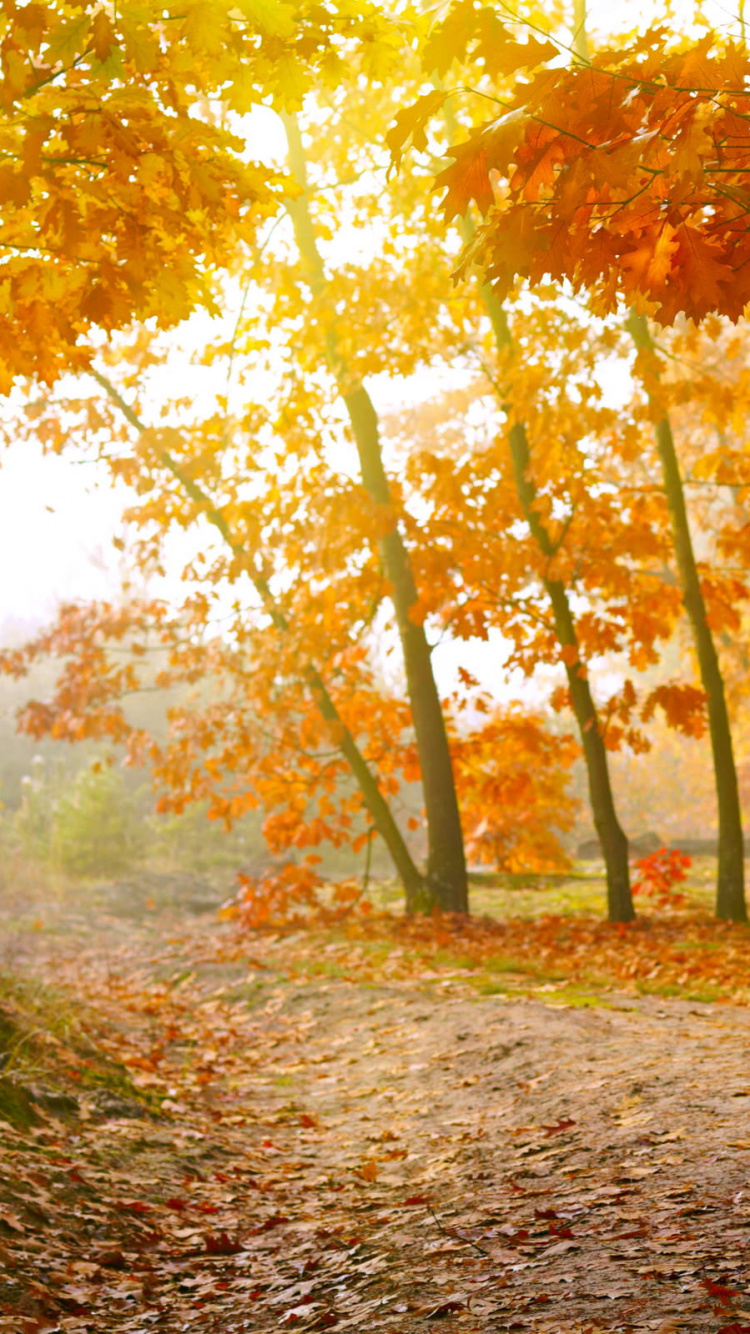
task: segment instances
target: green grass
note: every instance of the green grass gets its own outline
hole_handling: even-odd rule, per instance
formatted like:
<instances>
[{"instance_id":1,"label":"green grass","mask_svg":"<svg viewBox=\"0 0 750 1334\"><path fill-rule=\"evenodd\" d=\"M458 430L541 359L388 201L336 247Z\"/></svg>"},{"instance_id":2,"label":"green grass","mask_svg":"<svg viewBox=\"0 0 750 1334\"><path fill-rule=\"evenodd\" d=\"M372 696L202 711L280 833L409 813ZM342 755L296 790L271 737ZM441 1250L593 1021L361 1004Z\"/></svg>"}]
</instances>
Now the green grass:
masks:
<instances>
[{"instance_id":1,"label":"green grass","mask_svg":"<svg viewBox=\"0 0 750 1334\"><path fill-rule=\"evenodd\" d=\"M683 986L673 983L657 983L636 981L636 989L640 995L651 995L672 998L681 998L685 996L686 990Z\"/></svg>"},{"instance_id":2,"label":"green grass","mask_svg":"<svg viewBox=\"0 0 750 1334\"><path fill-rule=\"evenodd\" d=\"M58 1087L62 1084L75 1093L87 1089L106 1089L128 1100L140 1102L148 1106L155 1105L150 1095L136 1088L126 1068L99 1050L87 1031L86 1018L79 1004L72 1005L64 993L55 988L4 972L0 977L0 1048L8 1057L4 1070L13 1080Z\"/></svg>"},{"instance_id":3,"label":"green grass","mask_svg":"<svg viewBox=\"0 0 750 1334\"><path fill-rule=\"evenodd\" d=\"M686 939L675 942L674 946L675 950L688 950L719 951L722 949L722 942L715 940Z\"/></svg>"},{"instance_id":4,"label":"green grass","mask_svg":"<svg viewBox=\"0 0 750 1334\"><path fill-rule=\"evenodd\" d=\"M470 895L471 911L474 916L486 915L498 919L509 917L532 918L547 914L571 916L583 915L606 916L606 885L603 862L576 862L569 873L555 874L471 872L470 877ZM694 859L686 881L676 887L688 900L687 909L713 911L715 895L716 859L711 857L699 857ZM636 901L640 912L645 915L659 915L647 897Z\"/></svg>"},{"instance_id":5,"label":"green grass","mask_svg":"<svg viewBox=\"0 0 750 1334\"><path fill-rule=\"evenodd\" d=\"M31 981L11 973L2 973L0 977L0 1007L4 1003L9 1008L4 1017L5 1025L15 1026L18 1045L27 1045L36 1031L49 1034L66 1044L82 1038L81 1025L65 996L56 989L37 980Z\"/></svg>"},{"instance_id":6,"label":"green grass","mask_svg":"<svg viewBox=\"0 0 750 1334\"><path fill-rule=\"evenodd\" d=\"M476 971L476 964L471 956L455 953L446 949L438 949L429 955L429 962L442 969L456 971Z\"/></svg>"},{"instance_id":7,"label":"green grass","mask_svg":"<svg viewBox=\"0 0 750 1334\"><path fill-rule=\"evenodd\" d=\"M654 996L672 999L679 999L699 1003L713 1003L725 996L726 992L718 987L708 985L696 991L694 984L687 984L683 985L671 983L660 983L636 982L636 988L640 995Z\"/></svg>"},{"instance_id":8,"label":"green grass","mask_svg":"<svg viewBox=\"0 0 750 1334\"><path fill-rule=\"evenodd\" d=\"M311 975L321 977L335 979L346 979L351 977L356 968L340 964L334 959L329 960L317 958L305 963L305 971Z\"/></svg>"},{"instance_id":9,"label":"green grass","mask_svg":"<svg viewBox=\"0 0 750 1334\"><path fill-rule=\"evenodd\" d=\"M494 995L515 995L519 994L517 987L513 987L503 982L488 979L483 980L478 983L477 989L481 995L489 996Z\"/></svg>"},{"instance_id":10,"label":"green grass","mask_svg":"<svg viewBox=\"0 0 750 1334\"><path fill-rule=\"evenodd\" d=\"M268 979L240 983L227 989L223 994L223 999L230 1004L243 1003L250 1009L257 1007L266 999L270 983ZM285 975L275 975L273 981L282 982L286 980Z\"/></svg>"},{"instance_id":11,"label":"green grass","mask_svg":"<svg viewBox=\"0 0 750 1334\"><path fill-rule=\"evenodd\" d=\"M563 980L568 974L562 970L545 970L527 958L499 953L488 957L484 962L483 966L484 970L490 973L502 973L517 974L530 977L542 982L546 981L553 982Z\"/></svg>"},{"instance_id":12,"label":"green grass","mask_svg":"<svg viewBox=\"0 0 750 1334\"><path fill-rule=\"evenodd\" d=\"M471 912L475 916L487 916L497 919L514 917L531 918L549 914L574 916L587 914L602 915L606 910L606 889L603 875L598 871L575 871L565 875L496 875L492 879L472 880L470 891Z\"/></svg>"}]
</instances>

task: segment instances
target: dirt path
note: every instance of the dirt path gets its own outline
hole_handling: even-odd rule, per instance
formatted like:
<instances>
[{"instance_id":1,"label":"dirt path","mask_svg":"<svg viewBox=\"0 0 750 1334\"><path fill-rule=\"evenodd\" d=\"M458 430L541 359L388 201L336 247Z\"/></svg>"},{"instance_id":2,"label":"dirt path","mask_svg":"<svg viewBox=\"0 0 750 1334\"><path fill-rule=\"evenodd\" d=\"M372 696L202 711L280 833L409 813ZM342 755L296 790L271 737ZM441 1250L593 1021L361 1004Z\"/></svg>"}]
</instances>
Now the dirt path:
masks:
<instances>
[{"instance_id":1,"label":"dirt path","mask_svg":"<svg viewBox=\"0 0 750 1334\"><path fill-rule=\"evenodd\" d=\"M80 1093L77 1117L46 1116L35 1130L3 1134L3 1182L0 1188L0 1331L27 1334L61 1331L253 1331L347 1329L404 1334L430 1329L567 1334L601 1331L689 1331L734 1334L750 1331L747 1248L750 1237L749 1011L730 1007L611 997L604 1008L572 1009L498 996L476 997L434 983L380 986L342 980L299 980L284 974L281 956L255 942L248 958L232 957L208 918L190 931L162 915L147 928L111 918L15 941L15 962L89 1008L91 1033L127 1066L143 1091L169 1092L160 1117L150 1117L134 1102Z\"/></svg>"}]
</instances>

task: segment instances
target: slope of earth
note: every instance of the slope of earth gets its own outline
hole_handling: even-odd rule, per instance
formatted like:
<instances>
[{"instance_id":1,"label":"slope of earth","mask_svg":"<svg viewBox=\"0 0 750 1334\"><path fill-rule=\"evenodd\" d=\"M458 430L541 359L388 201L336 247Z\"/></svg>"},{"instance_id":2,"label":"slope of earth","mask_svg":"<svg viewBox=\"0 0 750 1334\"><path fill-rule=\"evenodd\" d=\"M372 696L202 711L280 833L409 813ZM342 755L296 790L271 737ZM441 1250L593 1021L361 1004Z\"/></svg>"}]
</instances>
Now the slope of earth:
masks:
<instances>
[{"instance_id":1,"label":"slope of earth","mask_svg":"<svg viewBox=\"0 0 750 1334\"><path fill-rule=\"evenodd\" d=\"M747 1069L750 1009L613 994L593 1008L572 1008L507 994L478 996L461 983L439 977L377 981L289 972L280 943L260 936L243 944L232 925L155 910L145 921L101 909L11 922L6 904L5 947L15 972L79 1015L79 1026L97 1060L123 1065L137 1095L105 1098L85 1080L86 1058L56 1065L59 1099L41 1098L33 1125L0 1127L0 1331L9 1334L80 1332L347 1330L410 1334L428 1330L573 1334L639 1331L750 1334L747 1252L750 1236L750 1080ZM35 1070L13 1066L33 1090Z\"/></svg>"}]
</instances>

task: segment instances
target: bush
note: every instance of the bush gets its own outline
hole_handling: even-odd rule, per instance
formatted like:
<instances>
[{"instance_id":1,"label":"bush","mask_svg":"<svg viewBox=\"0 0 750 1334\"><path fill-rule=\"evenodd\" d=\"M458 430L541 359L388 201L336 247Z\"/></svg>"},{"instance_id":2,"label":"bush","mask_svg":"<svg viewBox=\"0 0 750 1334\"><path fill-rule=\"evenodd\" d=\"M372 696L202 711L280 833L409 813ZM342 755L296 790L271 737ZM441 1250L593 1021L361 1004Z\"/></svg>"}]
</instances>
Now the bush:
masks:
<instances>
[{"instance_id":1,"label":"bush","mask_svg":"<svg viewBox=\"0 0 750 1334\"><path fill-rule=\"evenodd\" d=\"M98 767L83 770L74 778L49 773L41 759L36 758L32 767L32 773L24 779L22 803L15 820L15 828L23 853L33 859L50 863L75 876L108 876L121 874L141 860L147 850L148 832L136 794L129 791L120 772L115 769Z\"/></svg>"},{"instance_id":2,"label":"bush","mask_svg":"<svg viewBox=\"0 0 750 1334\"><path fill-rule=\"evenodd\" d=\"M147 845L147 835L135 796L126 789L122 776L116 769L103 768L83 771L77 777L69 794L58 798L54 818L55 839L61 868L70 874L82 876L112 876L125 872L143 858Z\"/></svg>"}]
</instances>

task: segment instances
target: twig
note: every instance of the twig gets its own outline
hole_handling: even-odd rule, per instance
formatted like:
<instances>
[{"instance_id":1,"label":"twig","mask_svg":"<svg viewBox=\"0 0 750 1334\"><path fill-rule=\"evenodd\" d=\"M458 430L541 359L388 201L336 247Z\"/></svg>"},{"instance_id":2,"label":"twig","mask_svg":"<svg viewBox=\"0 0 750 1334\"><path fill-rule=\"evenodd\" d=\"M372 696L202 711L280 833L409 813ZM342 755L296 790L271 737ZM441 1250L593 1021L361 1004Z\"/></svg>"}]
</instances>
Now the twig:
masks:
<instances>
[{"instance_id":1,"label":"twig","mask_svg":"<svg viewBox=\"0 0 750 1334\"><path fill-rule=\"evenodd\" d=\"M455 1229L451 1229L444 1227L440 1220L430 1205L428 1205L428 1210L440 1232L447 1237L454 1240L458 1240L472 1247L486 1258L491 1258L490 1252L469 1238L461 1236Z\"/></svg>"}]
</instances>

